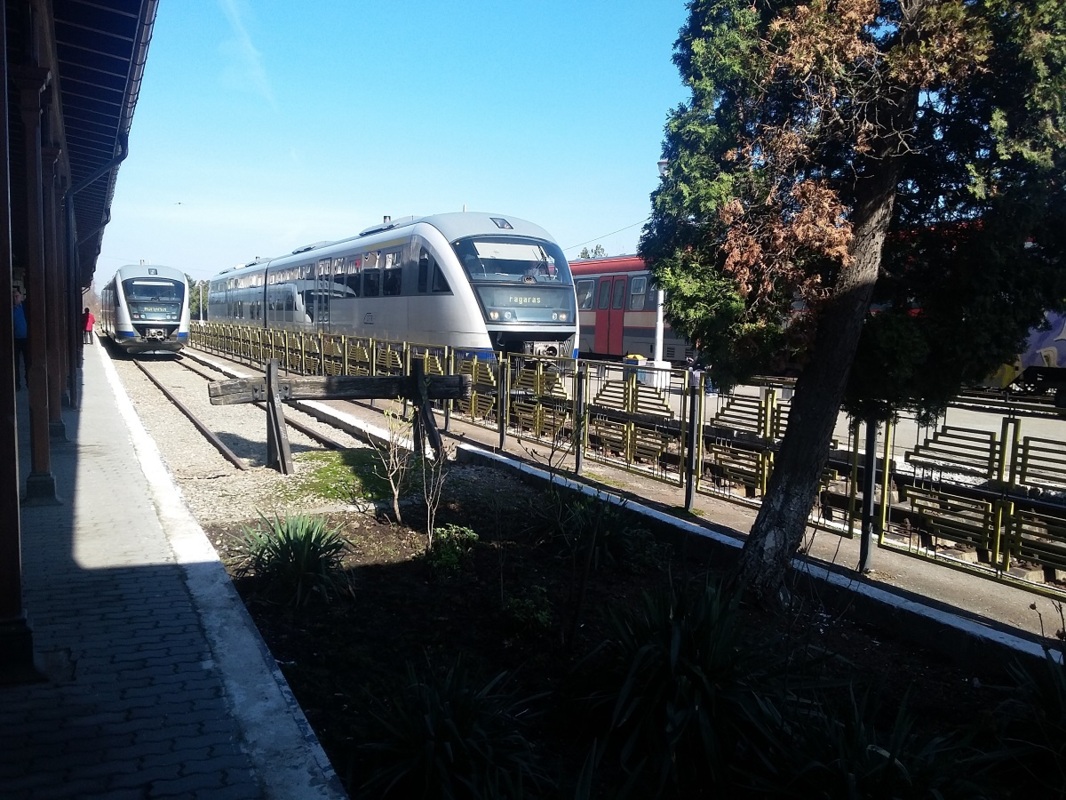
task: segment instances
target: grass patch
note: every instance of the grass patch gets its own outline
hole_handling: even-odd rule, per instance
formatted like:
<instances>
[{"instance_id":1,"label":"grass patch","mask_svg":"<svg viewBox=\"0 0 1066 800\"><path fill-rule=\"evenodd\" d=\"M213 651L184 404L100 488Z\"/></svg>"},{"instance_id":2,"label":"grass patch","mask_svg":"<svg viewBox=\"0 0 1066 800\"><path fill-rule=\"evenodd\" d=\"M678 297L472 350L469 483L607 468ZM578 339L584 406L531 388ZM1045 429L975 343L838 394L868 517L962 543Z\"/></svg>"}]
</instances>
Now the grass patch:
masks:
<instances>
[{"instance_id":1,"label":"grass patch","mask_svg":"<svg viewBox=\"0 0 1066 800\"><path fill-rule=\"evenodd\" d=\"M298 471L279 493L283 500L294 500L305 497L316 497L328 500L347 502L367 501L374 502L391 497L391 490L388 483L376 473L380 465L379 457L372 448L357 448L338 451L310 452L297 454L294 458Z\"/></svg>"}]
</instances>

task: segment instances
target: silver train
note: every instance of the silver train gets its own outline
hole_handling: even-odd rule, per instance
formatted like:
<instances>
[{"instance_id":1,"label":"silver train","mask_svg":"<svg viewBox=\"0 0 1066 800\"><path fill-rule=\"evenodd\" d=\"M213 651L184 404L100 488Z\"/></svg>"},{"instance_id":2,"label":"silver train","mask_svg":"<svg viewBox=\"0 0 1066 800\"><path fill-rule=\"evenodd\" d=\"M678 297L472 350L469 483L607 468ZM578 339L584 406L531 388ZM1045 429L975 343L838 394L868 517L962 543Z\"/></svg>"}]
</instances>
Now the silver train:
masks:
<instances>
[{"instance_id":1,"label":"silver train","mask_svg":"<svg viewBox=\"0 0 1066 800\"><path fill-rule=\"evenodd\" d=\"M150 265L128 265L120 268L101 291L101 326L103 333L119 347L132 354L177 352L189 343L190 299L187 279L184 273L171 267Z\"/></svg>"},{"instance_id":2,"label":"silver train","mask_svg":"<svg viewBox=\"0 0 1066 800\"><path fill-rule=\"evenodd\" d=\"M516 353L554 357L576 357L578 323L574 283L566 257L547 232L528 221L497 214L462 212L384 221L353 237L301 247L284 256L254 262L222 272L211 279L208 298L209 320L269 328L351 335L419 345L450 347L462 356Z\"/></svg>"}]
</instances>

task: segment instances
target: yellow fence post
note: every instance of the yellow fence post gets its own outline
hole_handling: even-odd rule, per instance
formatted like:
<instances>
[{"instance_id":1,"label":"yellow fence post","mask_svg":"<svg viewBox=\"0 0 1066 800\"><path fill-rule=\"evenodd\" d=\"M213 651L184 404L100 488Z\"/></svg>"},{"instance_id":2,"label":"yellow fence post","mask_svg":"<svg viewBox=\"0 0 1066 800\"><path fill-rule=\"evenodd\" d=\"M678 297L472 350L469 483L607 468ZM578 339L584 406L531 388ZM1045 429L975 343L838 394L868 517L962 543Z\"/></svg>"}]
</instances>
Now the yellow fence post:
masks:
<instances>
[{"instance_id":1,"label":"yellow fence post","mask_svg":"<svg viewBox=\"0 0 1066 800\"><path fill-rule=\"evenodd\" d=\"M775 387L766 387L760 407L759 432L760 436L767 439L771 438L773 423L774 413L777 402L777 395Z\"/></svg>"},{"instance_id":2,"label":"yellow fence post","mask_svg":"<svg viewBox=\"0 0 1066 800\"><path fill-rule=\"evenodd\" d=\"M886 420L884 434L883 465L881 485L882 501L878 521L878 546L883 545L891 508L890 496L891 474L890 464L891 465L895 431L895 425L892 420Z\"/></svg>"},{"instance_id":3,"label":"yellow fence post","mask_svg":"<svg viewBox=\"0 0 1066 800\"><path fill-rule=\"evenodd\" d=\"M1009 525L1014 513L1014 503L1010 500L1002 498L996 501L995 506L992 539L993 546L990 556L991 563L998 569L1005 571L1009 568L1011 543L1009 534L1004 538L1004 524Z\"/></svg>"},{"instance_id":4,"label":"yellow fence post","mask_svg":"<svg viewBox=\"0 0 1066 800\"><path fill-rule=\"evenodd\" d=\"M854 536L854 522L856 518L856 511L858 488L859 435L859 427L861 423L858 419L852 419L849 426L851 430L849 437L851 441L851 453L850 474L848 478L848 501L847 512L848 532L849 536Z\"/></svg>"},{"instance_id":5,"label":"yellow fence post","mask_svg":"<svg viewBox=\"0 0 1066 800\"><path fill-rule=\"evenodd\" d=\"M1005 479L1009 488L1014 488L1018 477L1017 463L1020 435L1020 420L1005 417L1002 422L999 460L997 477L1002 484Z\"/></svg>"}]
</instances>

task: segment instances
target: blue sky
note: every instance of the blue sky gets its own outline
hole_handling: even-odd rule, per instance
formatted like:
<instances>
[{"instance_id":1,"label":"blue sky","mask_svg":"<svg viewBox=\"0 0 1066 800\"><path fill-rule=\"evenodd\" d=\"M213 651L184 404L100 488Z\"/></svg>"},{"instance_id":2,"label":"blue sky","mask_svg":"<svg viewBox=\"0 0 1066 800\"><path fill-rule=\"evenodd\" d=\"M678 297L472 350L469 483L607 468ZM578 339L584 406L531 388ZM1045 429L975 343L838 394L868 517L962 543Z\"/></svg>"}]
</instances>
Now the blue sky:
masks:
<instances>
[{"instance_id":1,"label":"blue sky","mask_svg":"<svg viewBox=\"0 0 1066 800\"><path fill-rule=\"evenodd\" d=\"M688 97L670 57L686 12L683 0L573 0L410 2L251 0L183 0L161 3L130 136L130 154L121 167L96 274L98 287L121 265L143 261L176 267L199 279L256 257L282 254L304 244L350 236L382 219L462 210L498 212L528 219L546 228L573 259L584 246L602 245L610 255L635 252L642 225L649 213L667 114Z\"/></svg>"}]
</instances>

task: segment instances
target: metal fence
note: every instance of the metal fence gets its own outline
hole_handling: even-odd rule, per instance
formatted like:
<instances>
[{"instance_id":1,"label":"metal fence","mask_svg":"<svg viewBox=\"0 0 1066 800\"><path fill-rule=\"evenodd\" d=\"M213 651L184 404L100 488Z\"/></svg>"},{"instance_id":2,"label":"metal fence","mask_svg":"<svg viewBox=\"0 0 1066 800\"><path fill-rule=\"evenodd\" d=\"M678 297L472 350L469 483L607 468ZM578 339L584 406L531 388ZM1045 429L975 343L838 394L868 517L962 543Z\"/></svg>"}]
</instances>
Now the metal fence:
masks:
<instances>
[{"instance_id":1,"label":"metal fence","mask_svg":"<svg viewBox=\"0 0 1066 800\"><path fill-rule=\"evenodd\" d=\"M444 348L347 336L263 330L231 325L209 324L193 329L193 345L259 366L275 358L291 373L335 375L406 375L414 358L422 360L429 374L469 374L472 385L470 398L441 405L446 427L453 416L496 433L501 449L509 436L537 441L573 458L579 473L585 460L624 469L685 490L689 510L695 493L753 506L765 495L776 453L788 427L791 388L773 382L728 393L716 393L703 374L682 369L653 369L644 364L513 356L503 359L464 358ZM1003 417L999 431L947 425L923 432L911 447L895 447L896 428L888 424L883 431L875 495L874 527L880 543L918 556L968 564L995 577L1022 578L1057 594L1066 575L1066 451L1061 440L1026 434L1023 419ZM850 538L861 526L863 443L860 423L851 423L841 441L836 441L822 480L822 493L812 506L811 525Z\"/></svg>"}]
</instances>

